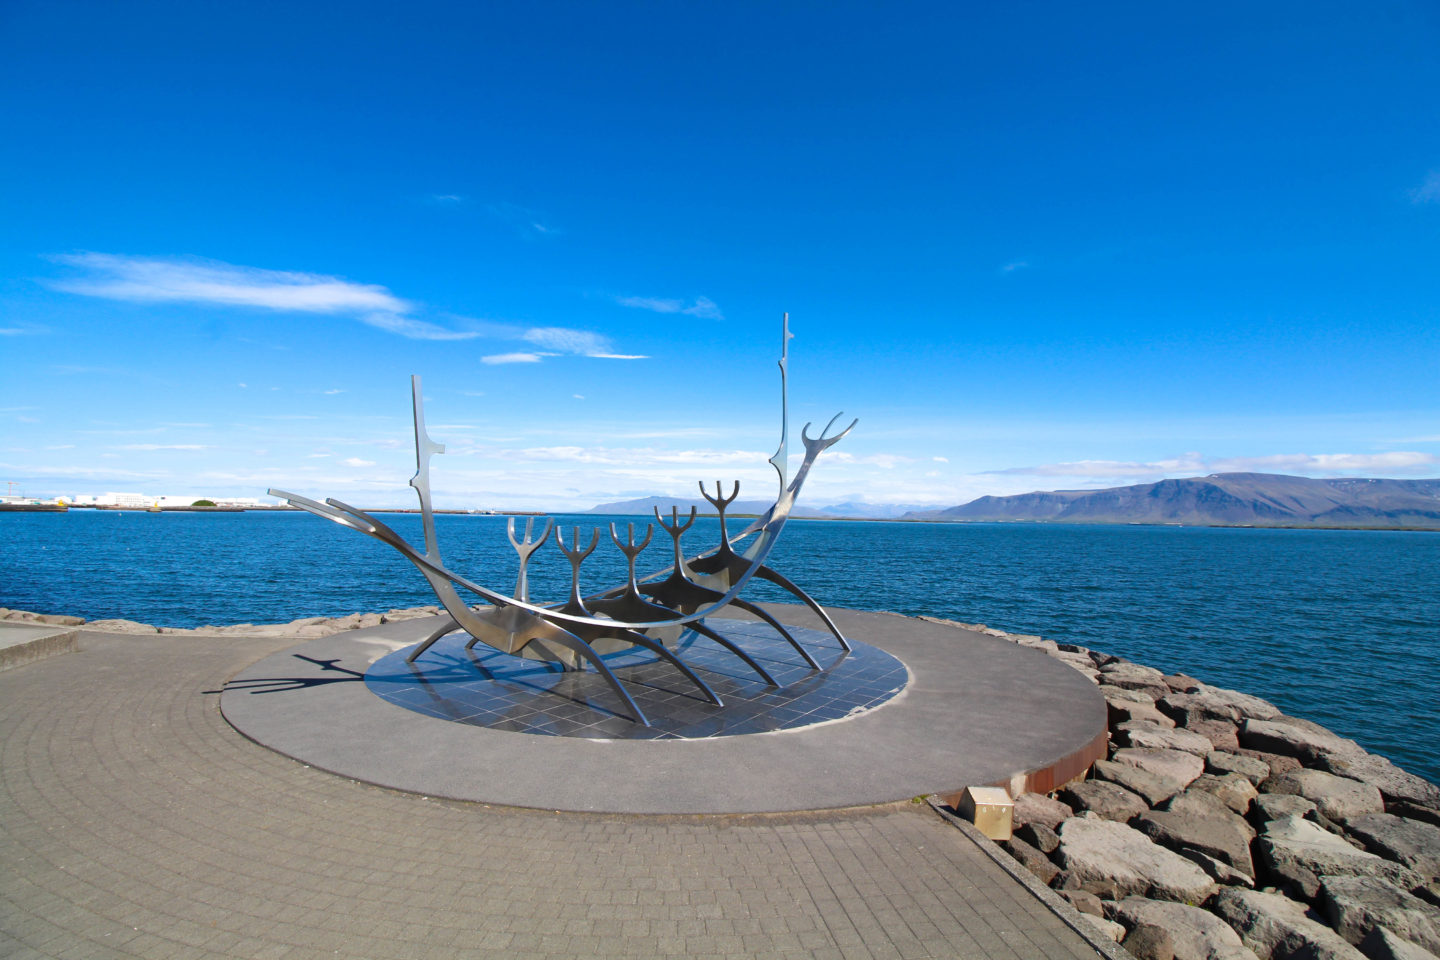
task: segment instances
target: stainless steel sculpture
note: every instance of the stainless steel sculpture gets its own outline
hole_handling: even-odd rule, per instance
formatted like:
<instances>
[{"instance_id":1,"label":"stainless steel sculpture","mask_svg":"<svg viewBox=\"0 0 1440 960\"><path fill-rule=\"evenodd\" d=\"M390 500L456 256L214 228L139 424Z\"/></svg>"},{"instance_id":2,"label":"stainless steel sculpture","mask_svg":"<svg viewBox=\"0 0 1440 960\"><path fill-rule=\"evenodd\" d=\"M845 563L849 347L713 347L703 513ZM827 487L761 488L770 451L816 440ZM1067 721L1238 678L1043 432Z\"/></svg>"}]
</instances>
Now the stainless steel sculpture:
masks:
<instances>
[{"instance_id":1,"label":"stainless steel sculpture","mask_svg":"<svg viewBox=\"0 0 1440 960\"><path fill-rule=\"evenodd\" d=\"M773 677L741 647L704 623L705 618L731 604L753 614L774 628L814 670L820 668L813 656L772 615L738 596L753 576L785 588L817 614L846 652L851 646L818 603L765 563L819 454L851 432L858 420L834 436L827 435L841 415L834 416L818 438L808 437L809 423L801 430L805 454L793 480L788 478L788 313L782 325L781 377L782 417L780 447L770 461L779 475L779 493L774 503L732 540L728 533L725 509L739 494L738 480L726 498L718 481L714 498L700 485L701 494L718 510L721 534L718 547L687 559L679 541L695 520L695 507L683 526L675 509L668 525L656 509L656 520L672 539L674 564L639 581L635 574L637 558L653 539L654 527L649 523L638 545L632 522L623 541L613 523L609 527L612 542L627 557L628 575L625 585L587 597L581 591L581 564L598 546L599 530L592 530L589 546L582 548L579 528L573 528L569 544L548 518L538 538L533 536L533 519L527 521L523 538L516 539L513 517L507 525L507 535L520 558L514 595L503 594L453 572L445 566L436 535L429 480L431 456L445 451L425 430L420 377L411 377L418 471L410 481L420 502L425 548L421 553L387 525L367 513L333 498L321 503L274 488L269 495L388 544L418 568L448 615L407 657L412 663L445 634L461 629L470 635L467 650L480 642L508 654L556 663L566 670L584 670L587 663L599 673L636 722L649 726L647 719L603 659L603 654L640 647L671 664L712 704L721 705L720 697L670 649L687 630L709 639L732 651L768 684L777 685ZM571 594L564 603L542 606L529 597L527 569L531 555L549 539L551 532L571 566ZM472 608L458 595L457 586L489 603Z\"/></svg>"}]
</instances>

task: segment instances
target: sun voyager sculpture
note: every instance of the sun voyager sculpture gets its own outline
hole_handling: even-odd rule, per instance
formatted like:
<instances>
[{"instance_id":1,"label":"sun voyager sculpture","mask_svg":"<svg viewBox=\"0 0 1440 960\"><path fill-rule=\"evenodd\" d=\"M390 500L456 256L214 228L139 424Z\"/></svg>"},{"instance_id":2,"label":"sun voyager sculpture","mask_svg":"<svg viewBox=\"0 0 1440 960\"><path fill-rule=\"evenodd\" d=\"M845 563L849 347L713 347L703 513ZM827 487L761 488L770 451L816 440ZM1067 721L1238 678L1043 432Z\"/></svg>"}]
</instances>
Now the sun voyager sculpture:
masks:
<instances>
[{"instance_id":1,"label":"sun voyager sculpture","mask_svg":"<svg viewBox=\"0 0 1440 960\"><path fill-rule=\"evenodd\" d=\"M726 497L718 480L713 497L701 482L700 492L719 514L719 545L688 557L680 541L697 517L694 506L684 521L673 507L668 523L656 508L655 520L672 540L671 565L642 579L635 574L638 557L651 543L655 525L648 524L638 544L632 522L623 537L611 522L610 538L628 561L626 583L588 596L581 589L581 564L597 547L601 531L592 528L588 546L574 527L569 540L548 517L537 534L531 517L518 538L513 516L506 531L519 559L517 583L509 594L466 578L446 567L437 538L429 483L431 458L445 449L426 432L420 377L411 377L418 472L409 480L419 499L424 537L423 553L371 514L331 497L322 503L272 487L270 496L383 542L404 556L425 577L447 615L406 657L412 663L442 637L459 629L468 634L467 650L479 642L509 655L558 664L563 670L595 669L634 721L647 727L651 724L603 658L607 654L641 647L676 668L712 705L723 706L720 697L678 656L677 639L689 630L723 645L770 687L779 687L771 673L741 646L705 624L706 618L731 605L758 617L786 641L813 671L821 668L813 656L772 614L739 596L754 577L780 586L812 609L846 653L852 647L822 607L795 584L766 564L816 458L854 429L858 419L833 436L829 433L842 414L835 415L816 439L809 436L810 423L800 431L805 454L793 477L789 475L787 372L790 334L787 313L782 324L780 445L769 461L778 474L779 491L772 505L732 538L727 531L726 508L739 496L738 480ZM529 558L552 537L572 566L569 598L556 604L531 599L526 575ZM475 606L462 599L460 589L485 601Z\"/></svg>"}]
</instances>

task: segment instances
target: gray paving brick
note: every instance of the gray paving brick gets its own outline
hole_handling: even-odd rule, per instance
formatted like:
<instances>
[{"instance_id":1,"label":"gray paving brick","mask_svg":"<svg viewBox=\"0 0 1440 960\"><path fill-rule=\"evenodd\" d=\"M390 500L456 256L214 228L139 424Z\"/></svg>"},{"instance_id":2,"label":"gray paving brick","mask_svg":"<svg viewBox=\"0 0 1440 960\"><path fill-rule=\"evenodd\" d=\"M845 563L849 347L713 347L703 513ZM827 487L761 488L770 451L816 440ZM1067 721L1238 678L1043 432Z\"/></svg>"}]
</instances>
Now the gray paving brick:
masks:
<instances>
[{"instance_id":1,"label":"gray paving brick","mask_svg":"<svg viewBox=\"0 0 1440 960\"><path fill-rule=\"evenodd\" d=\"M272 640L83 635L79 654L0 673L0 954L24 957L234 957L303 960L324 956L403 958L605 956L785 957L1094 957L1090 947L964 836L922 806L771 818L650 818L550 814L425 799L337 778L271 752L236 734L220 715L214 693L228 676L289 643Z\"/></svg>"}]
</instances>

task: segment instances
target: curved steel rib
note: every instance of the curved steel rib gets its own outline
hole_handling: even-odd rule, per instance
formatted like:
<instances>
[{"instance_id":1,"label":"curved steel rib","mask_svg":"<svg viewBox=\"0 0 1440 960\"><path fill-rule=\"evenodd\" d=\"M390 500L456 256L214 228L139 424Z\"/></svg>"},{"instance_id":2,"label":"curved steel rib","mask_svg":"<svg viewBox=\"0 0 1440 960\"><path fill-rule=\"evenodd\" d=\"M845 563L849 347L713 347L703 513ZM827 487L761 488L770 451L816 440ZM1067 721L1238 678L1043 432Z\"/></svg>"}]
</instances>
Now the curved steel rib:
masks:
<instances>
[{"instance_id":1,"label":"curved steel rib","mask_svg":"<svg viewBox=\"0 0 1440 960\"><path fill-rule=\"evenodd\" d=\"M272 495L282 498L298 507L379 540L395 549L420 570L452 619L474 637L503 652L521 655L528 644L539 641L571 651L570 663L577 666L582 661L591 663L637 722L649 727L648 719L593 648L582 639L540 618L523 616L523 611L501 606L485 612L472 610L459 598L451 581L471 589L469 585L419 554L391 528L360 510L333 499L324 504L282 491L272 491ZM411 662L440 637L449 632L449 627L432 635L406 659Z\"/></svg>"}]
</instances>

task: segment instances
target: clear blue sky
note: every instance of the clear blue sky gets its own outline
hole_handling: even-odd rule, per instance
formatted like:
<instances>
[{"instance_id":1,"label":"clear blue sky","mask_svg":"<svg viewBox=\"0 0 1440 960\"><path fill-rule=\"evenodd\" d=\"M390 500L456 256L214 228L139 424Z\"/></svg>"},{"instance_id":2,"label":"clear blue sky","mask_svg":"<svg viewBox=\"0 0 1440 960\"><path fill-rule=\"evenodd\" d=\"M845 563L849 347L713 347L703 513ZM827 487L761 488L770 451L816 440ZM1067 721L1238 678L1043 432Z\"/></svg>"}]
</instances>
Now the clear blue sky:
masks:
<instances>
[{"instance_id":1,"label":"clear blue sky","mask_svg":"<svg viewBox=\"0 0 1440 960\"><path fill-rule=\"evenodd\" d=\"M433 435L451 450L433 466L442 505L553 508L693 489L694 479L742 478L755 495L769 494L778 426L779 316L790 311L793 426L843 410L862 422L816 469L805 499L955 504L983 494L1125 483L1246 468L1316 476L1437 476L1440 462L1440 11L1433 3L572 4L0 2L0 477L35 495L123 491L257 495L271 485L380 505L409 503L408 375L423 374Z\"/></svg>"}]
</instances>

